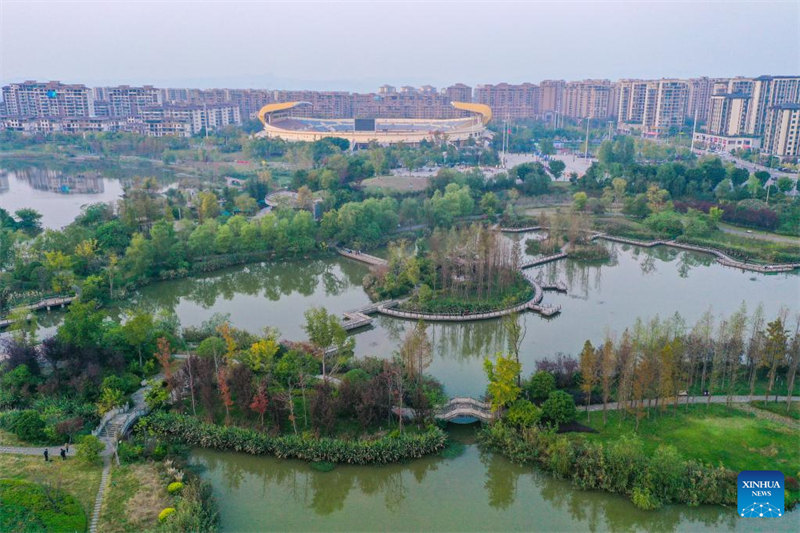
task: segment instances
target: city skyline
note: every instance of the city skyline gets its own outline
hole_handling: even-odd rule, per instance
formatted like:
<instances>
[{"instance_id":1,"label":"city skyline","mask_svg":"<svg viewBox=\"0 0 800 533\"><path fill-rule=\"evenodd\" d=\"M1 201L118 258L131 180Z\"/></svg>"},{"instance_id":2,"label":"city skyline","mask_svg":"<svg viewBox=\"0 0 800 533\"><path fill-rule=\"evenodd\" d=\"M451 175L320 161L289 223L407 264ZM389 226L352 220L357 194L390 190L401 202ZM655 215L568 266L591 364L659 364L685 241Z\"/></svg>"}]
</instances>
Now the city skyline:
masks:
<instances>
[{"instance_id":1,"label":"city skyline","mask_svg":"<svg viewBox=\"0 0 800 533\"><path fill-rule=\"evenodd\" d=\"M212 2L195 5L154 2L91 3L83 2L26 2L4 1L0 7L0 85L32 79L85 83L89 85L146 84L173 86L370 91L385 83L396 85L512 83L550 79L580 80L585 79L724 77L793 74L800 63L798 44L800 7L794 2L741 2L729 5L672 3L623 4L619 3L399 3L294 3L263 2L226 4L225 16L220 20L218 5Z\"/></svg>"}]
</instances>

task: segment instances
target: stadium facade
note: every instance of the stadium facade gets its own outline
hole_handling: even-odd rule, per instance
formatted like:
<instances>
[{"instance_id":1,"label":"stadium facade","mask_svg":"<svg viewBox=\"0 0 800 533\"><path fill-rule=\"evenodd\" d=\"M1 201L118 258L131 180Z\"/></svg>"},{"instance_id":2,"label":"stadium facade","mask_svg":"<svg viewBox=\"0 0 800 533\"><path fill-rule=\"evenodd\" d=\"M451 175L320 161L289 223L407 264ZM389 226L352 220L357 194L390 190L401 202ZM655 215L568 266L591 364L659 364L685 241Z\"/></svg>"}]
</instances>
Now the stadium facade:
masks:
<instances>
[{"instance_id":1,"label":"stadium facade","mask_svg":"<svg viewBox=\"0 0 800 533\"><path fill-rule=\"evenodd\" d=\"M374 143L384 145L401 143L408 144L417 144L423 141L431 141L437 138L445 139L449 142L458 142L481 137L493 115L490 106L476 103L454 101L450 103L453 108L462 112L464 116L457 118L435 119L387 118L376 117L352 118L313 118L293 113L298 107L312 105L307 102L296 101L269 104L262 107L257 116L264 126L264 130L256 135L271 138L278 138L291 142L303 141L312 142L327 137L334 137L348 140L352 146Z\"/></svg>"}]
</instances>

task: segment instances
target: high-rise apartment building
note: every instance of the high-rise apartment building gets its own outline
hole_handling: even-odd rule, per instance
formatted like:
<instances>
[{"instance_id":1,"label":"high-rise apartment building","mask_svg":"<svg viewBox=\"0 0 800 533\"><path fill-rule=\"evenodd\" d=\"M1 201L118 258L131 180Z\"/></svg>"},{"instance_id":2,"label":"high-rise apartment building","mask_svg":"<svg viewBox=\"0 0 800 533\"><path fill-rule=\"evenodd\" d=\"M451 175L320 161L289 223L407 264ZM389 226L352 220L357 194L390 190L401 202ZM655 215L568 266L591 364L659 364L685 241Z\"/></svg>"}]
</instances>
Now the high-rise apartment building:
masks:
<instances>
[{"instance_id":1,"label":"high-rise apartment building","mask_svg":"<svg viewBox=\"0 0 800 533\"><path fill-rule=\"evenodd\" d=\"M762 153L776 156L782 159L800 157L800 103L785 103L772 106L768 111L764 129L764 139L762 145Z\"/></svg>"},{"instance_id":2,"label":"high-rise apartment building","mask_svg":"<svg viewBox=\"0 0 800 533\"><path fill-rule=\"evenodd\" d=\"M563 113L563 95L566 82L563 80L544 80L539 85L537 108L538 115L545 116L555 113Z\"/></svg>"},{"instance_id":3,"label":"high-rise apartment building","mask_svg":"<svg viewBox=\"0 0 800 533\"><path fill-rule=\"evenodd\" d=\"M538 115L539 88L536 84L526 83L515 85L504 83L494 85L478 85L474 91L474 101L491 107L494 118L503 120L507 118L511 119L532 118Z\"/></svg>"},{"instance_id":4,"label":"high-rise apartment building","mask_svg":"<svg viewBox=\"0 0 800 533\"><path fill-rule=\"evenodd\" d=\"M770 108L782 104L793 104L800 103L800 76L761 76L753 80L751 95L752 99L747 118L746 129L749 134L760 136L764 134L767 119Z\"/></svg>"},{"instance_id":5,"label":"high-rise apartment building","mask_svg":"<svg viewBox=\"0 0 800 533\"><path fill-rule=\"evenodd\" d=\"M63 84L57 81L45 82L27 81L22 83L12 84L3 87L2 92L6 115L26 118L35 117L43 118L58 117L89 117L94 116L94 98L91 90L84 85L74 84Z\"/></svg>"},{"instance_id":6,"label":"high-rise apartment building","mask_svg":"<svg viewBox=\"0 0 800 533\"><path fill-rule=\"evenodd\" d=\"M469 86L462 83L458 83L444 89L444 94L450 101L463 102L472 102L473 97L472 94L472 87Z\"/></svg>"},{"instance_id":7,"label":"high-rise apartment building","mask_svg":"<svg viewBox=\"0 0 800 533\"><path fill-rule=\"evenodd\" d=\"M606 119L616 114L616 110L612 107L614 99L614 91L613 84L608 80L586 80L566 83L563 94L564 105L562 111L565 116L577 118Z\"/></svg>"},{"instance_id":8,"label":"high-rise apartment building","mask_svg":"<svg viewBox=\"0 0 800 533\"><path fill-rule=\"evenodd\" d=\"M618 88L618 124L621 129L641 129L642 133L655 136L667 134L670 129L682 127L687 115L689 96L689 82L685 80L669 79L660 80L620 80Z\"/></svg>"},{"instance_id":9,"label":"high-rise apartment building","mask_svg":"<svg viewBox=\"0 0 800 533\"><path fill-rule=\"evenodd\" d=\"M144 108L160 105L164 102L162 90L150 86L134 87L123 85L114 87L102 87L94 88L93 92L95 101L95 113L99 116L106 116L118 118L133 117L139 116Z\"/></svg>"},{"instance_id":10,"label":"high-rise apartment building","mask_svg":"<svg viewBox=\"0 0 800 533\"><path fill-rule=\"evenodd\" d=\"M706 129L710 134L729 136L739 136L746 135L746 121L751 100L751 97L747 94L739 93L725 94L720 94L712 95L708 120Z\"/></svg>"}]
</instances>

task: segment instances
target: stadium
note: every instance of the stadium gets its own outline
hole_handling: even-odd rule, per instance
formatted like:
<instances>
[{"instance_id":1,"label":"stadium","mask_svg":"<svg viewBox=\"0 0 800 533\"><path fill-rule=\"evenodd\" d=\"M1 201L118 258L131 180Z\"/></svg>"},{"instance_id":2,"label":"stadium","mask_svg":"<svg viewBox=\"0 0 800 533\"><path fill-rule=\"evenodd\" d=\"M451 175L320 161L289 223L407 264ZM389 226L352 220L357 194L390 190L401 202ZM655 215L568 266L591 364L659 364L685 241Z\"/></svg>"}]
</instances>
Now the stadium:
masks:
<instances>
[{"instance_id":1,"label":"stadium","mask_svg":"<svg viewBox=\"0 0 800 533\"><path fill-rule=\"evenodd\" d=\"M299 106L312 105L306 102L284 102L265 105L258 113L258 117L264 126L264 130L256 135L282 139L290 142L303 141L312 142L327 137L334 137L348 140L352 146L369 144L373 142L383 145L400 143L415 144L436 138L445 138L450 142L458 142L482 136L492 116L490 107L482 104L459 102L451 102L453 108L470 113L462 118L440 119L368 118L350 118L328 119L293 116L292 110Z\"/></svg>"}]
</instances>

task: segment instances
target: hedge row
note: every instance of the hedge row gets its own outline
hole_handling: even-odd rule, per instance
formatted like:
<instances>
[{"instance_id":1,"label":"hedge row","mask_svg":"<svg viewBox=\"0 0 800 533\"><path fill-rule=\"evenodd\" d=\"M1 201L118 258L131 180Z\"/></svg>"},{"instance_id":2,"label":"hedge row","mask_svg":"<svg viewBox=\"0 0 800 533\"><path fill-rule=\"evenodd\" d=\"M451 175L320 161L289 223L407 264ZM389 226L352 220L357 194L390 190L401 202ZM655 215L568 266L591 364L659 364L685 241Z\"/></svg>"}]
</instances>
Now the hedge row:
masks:
<instances>
[{"instance_id":1,"label":"hedge row","mask_svg":"<svg viewBox=\"0 0 800 533\"><path fill-rule=\"evenodd\" d=\"M393 463L437 453L445 447L446 435L441 429L433 426L420 434L397 433L375 440L344 440L328 438L316 438L298 435L291 435L274 437L252 429L222 426L203 422L191 416L159 412L141 419L136 428L137 432L192 446L260 455L273 455L280 458L293 458L311 461L323 461L364 465Z\"/></svg>"},{"instance_id":2,"label":"hedge row","mask_svg":"<svg viewBox=\"0 0 800 533\"><path fill-rule=\"evenodd\" d=\"M694 460L684 460L673 447L661 446L652 453L646 453L642 441L635 437L624 437L613 443L606 444L573 440L565 436L537 428L519 430L500 423L484 430L479 436L482 444L518 463L534 464L558 477L571 480L574 485L585 490L599 489L628 496L636 506L642 509L654 509L670 503L736 505L736 473L723 467L713 467Z\"/></svg>"}]
</instances>

